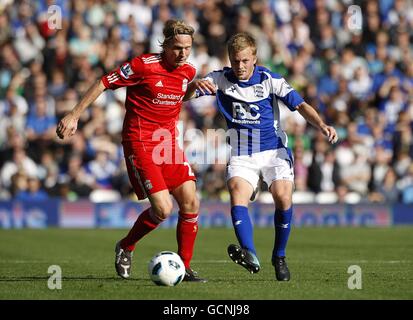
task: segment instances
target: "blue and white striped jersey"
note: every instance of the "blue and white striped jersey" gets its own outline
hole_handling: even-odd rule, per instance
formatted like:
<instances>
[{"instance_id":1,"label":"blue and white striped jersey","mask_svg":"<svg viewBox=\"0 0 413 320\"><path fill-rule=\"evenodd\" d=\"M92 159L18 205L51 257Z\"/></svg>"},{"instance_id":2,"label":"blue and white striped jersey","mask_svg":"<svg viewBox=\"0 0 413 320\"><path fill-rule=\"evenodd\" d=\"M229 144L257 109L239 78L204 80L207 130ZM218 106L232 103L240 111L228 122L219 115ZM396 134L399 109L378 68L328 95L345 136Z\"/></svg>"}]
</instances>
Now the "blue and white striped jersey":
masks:
<instances>
[{"instance_id":1,"label":"blue and white striped jersey","mask_svg":"<svg viewBox=\"0 0 413 320\"><path fill-rule=\"evenodd\" d=\"M281 100L291 111L295 111L297 106L304 101L300 95L279 75L272 72L266 68L261 66L256 66L252 76L248 81L239 81L234 74L231 68L225 68L222 70L209 73L205 78L215 84L217 88L216 96L218 108L225 118L230 132L232 129L236 131L238 140L236 144L231 141L232 155L243 155L275 149L287 147L287 136L280 126L280 110L277 102ZM230 133L230 139L234 138ZM238 148L234 148L237 144Z\"/></svg>"}]
</instances>

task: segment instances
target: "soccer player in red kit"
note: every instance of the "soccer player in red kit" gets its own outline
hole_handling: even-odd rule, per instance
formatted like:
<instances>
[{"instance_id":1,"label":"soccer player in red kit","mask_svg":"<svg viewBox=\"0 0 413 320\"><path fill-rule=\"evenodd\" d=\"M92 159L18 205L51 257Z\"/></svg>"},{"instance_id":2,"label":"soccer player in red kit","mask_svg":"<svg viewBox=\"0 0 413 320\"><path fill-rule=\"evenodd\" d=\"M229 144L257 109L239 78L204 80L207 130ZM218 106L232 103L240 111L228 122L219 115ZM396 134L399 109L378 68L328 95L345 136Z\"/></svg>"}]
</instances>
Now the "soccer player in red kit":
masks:
<instances>
[{"instance_id":1,"label":"soccer player in red kit","mask_svg":"<svg viewBox=\"0 0 413 320\"><path fill-rule=\"evenodd\" d=\"M179 218L176 233L178 245L178 253L184 262L186 270L184 281L206 282L191 269L190 263L198 228L197 224L199 205L199 201L196 195L195 177L182 151L176 143L176 125L188 84L195 78L196 70L192 65L186 62L192 47L194 29L181 20L169 20L165 25L163 32L165 38L162 44L163 51L159 54L144 54L133 59L103 77L92 86L78 104L59 122L56 132L61 139L71 136L75 133L80 115L105 90L127 87L127 94L125 103L126 111L122 134L122 143L130 181L139 199L149 198L151 207L141 213L129 233L115 245L115 266L117 274L123 278L129 278L131 273L132 254L136 244L140 239L153 230L171 214L173 206L170 194L176 199L179 207ZM159 152L159 145L168 147L165 152ZM168 153L168 148L174 152Z\"/></svg>"}]
</instances>

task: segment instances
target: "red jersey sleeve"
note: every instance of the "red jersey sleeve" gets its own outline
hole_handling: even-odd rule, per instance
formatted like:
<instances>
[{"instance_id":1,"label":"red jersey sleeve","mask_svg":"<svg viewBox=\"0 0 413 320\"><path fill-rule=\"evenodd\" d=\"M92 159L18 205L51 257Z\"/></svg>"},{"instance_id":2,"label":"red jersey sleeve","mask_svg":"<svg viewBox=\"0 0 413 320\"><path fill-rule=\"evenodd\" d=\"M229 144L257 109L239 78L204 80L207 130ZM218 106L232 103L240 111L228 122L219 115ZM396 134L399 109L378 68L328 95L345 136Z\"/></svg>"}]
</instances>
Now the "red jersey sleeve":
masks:
<instances>
[{"instance_id":1,"label":"red jersey sleeve","mask_svg":"<svg viewBox=\"0 0 413 320\"><path fill-rule=\"evenodd\" d=\"M101 79L107 89L111 89L113 90L122 87L135 85L141 81L143 77L144 71L144 63L140 57L135 57L132 61L123 63L120 67L105 75Z\"/></svg>"},{"instance_id":2,"label":"red jersey sleeve","mask_svg":"<svg viewBox=\"0 0 413 320\"><path fill-rule=\"evenodd\" d=\"M189 73L188 72L189 82L192 82L196 75L196 70L195 66L188 62L186 63L191 67Z\"/></svg>"}]
</instances>

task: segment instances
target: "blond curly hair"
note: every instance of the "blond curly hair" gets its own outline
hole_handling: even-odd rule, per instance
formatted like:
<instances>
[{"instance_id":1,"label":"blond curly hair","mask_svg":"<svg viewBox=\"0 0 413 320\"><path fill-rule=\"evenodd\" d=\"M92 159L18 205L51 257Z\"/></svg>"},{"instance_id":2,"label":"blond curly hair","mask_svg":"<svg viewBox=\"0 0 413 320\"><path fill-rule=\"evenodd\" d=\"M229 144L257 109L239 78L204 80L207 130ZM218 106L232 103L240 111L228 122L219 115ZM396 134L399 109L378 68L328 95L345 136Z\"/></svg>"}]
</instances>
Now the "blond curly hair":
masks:
<instances>
[{"instance_id":1,"label":"blond curly hair","mask_svg":"<svg viewBox=\"0 0 413 320\"><path fill-rule=\"evenodd\" d=\"M171 19L166 22L164 27L163 29L164 41L160 43L160 44L163 49L167 46L171 44L177 35L190 35L193 41L194 37L194 28L185 23L183 20L177 20Z\"/></svg>"}]
</instances>

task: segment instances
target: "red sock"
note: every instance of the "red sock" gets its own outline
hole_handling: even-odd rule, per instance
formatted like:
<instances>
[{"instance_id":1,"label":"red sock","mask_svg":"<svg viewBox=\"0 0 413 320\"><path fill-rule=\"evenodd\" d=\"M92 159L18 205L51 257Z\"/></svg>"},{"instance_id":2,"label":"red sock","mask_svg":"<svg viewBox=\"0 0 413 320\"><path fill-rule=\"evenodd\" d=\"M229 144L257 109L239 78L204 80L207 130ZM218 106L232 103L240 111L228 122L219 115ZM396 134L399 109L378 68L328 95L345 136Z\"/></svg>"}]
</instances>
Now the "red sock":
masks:
<instances>
[{"instance_id":1,"label":"red sock","mask_svg":"<svg viewBox=\"0 0 413 320\"><path fill-rule=\"evenodd\" d=\"M147 234L156 228L162 221L158 220L152 213L150 207L143 212L139 216L131 229L126 237L122 239L120 244L122 248L129 251L133 251L137 242Z\"/></svg>"},{"instance_id":2,"label":"red sock","mask_svg":"<svg viewBox=\"0 0 413 320\"><path fill-rule=\"evenodd\" d=\"M198 229L198 224L197 220L198 218L198 214L186 213L182 213L180 212L176 231L176 235L178 244L178 253L182 259L186 268L190 268L190 263L193 253L194 245Z\"/></svg>"}]
</instances>

